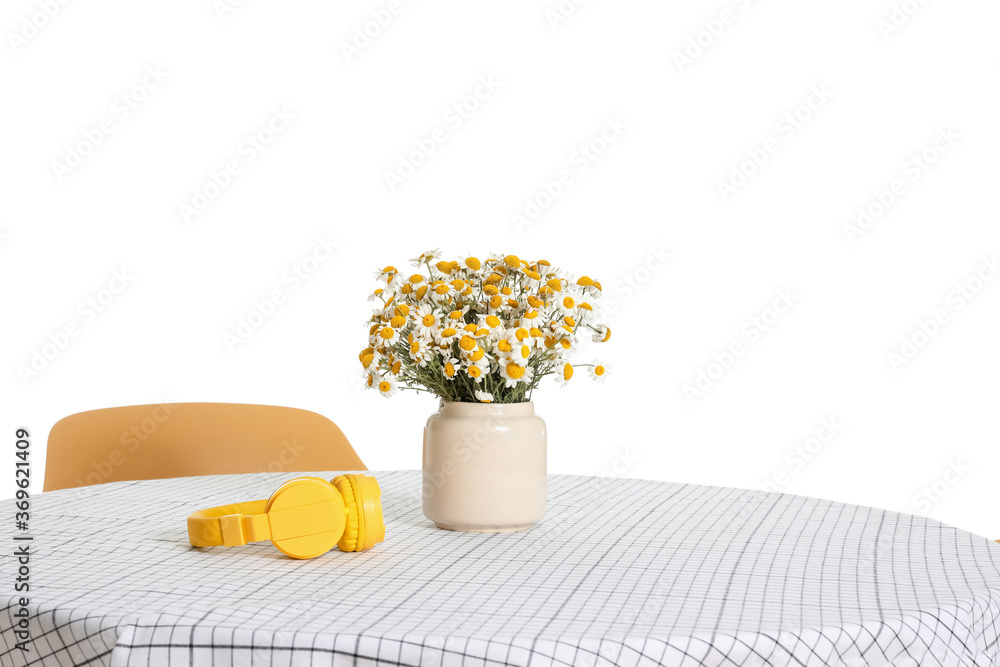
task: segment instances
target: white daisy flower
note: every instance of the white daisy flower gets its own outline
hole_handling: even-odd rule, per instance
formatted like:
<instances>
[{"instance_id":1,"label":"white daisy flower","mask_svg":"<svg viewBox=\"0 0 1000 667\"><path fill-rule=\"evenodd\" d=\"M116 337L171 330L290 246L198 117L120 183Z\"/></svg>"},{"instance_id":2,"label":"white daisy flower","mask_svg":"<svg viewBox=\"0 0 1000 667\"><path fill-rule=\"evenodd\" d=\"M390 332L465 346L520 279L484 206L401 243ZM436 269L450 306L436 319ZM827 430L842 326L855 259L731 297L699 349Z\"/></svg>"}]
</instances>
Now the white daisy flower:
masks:
<instances>
[{"instance_id":1,"label":"white daisy flower","mask_svg":"<svg viewBox=\"0 0 1000 667\"><path fill-rule=\"evenodd\" d=\"M482 382L485 376L490 373L490 362L484 358L477 361L468 363L465 369L466 373L478 383Z\"/></svg>"},{"instance_id":2,"label":"white daisy flower","mask_svg":"<svg viewBox=\"0 0 1000 667\"><path fill-rule=\"evenodd\" d=\"M529 329L533 327L540 327L543 321L543 319L537 309L530 308L525 311L519 320L519 325L525 329Z\"/></svg>"},{"instance_id":3,"label":"white daisy flower","mask_svg":"<svg viewBox=\"0 0 1000 667\"><path fill-rule=\"evenodd\" d=\"M595 332L591 340L596 343L603 342L607 342L611 336L611 332L610 328L603 324L600 324L593 328Z\"/></svg>"},{"instance_id":4,"label":"white daisy flower","mask_svg":"<svg viewBox=\"0 0 1000 667\"><path fill-rule=\"evenodd\" d=\"M474 392L475 397L481 402L485 403L489 403L493 402L494 398L491 393L478 390Z\"/></svg>"},{"instance_id":5,"label":"white daisy flower","mask_svg":"<svg viewBox=\"0 0 1000 667\"><path fill-rule=\"evenodd\" d=\"M385 291L381 288L378 288L370 295L367 298L368 301L373 302L381 299Z\"/></svg>"},{"instance_id":6,"label":"white daisy flower","mask_svg":"<svg viewBox=\"0 0 1000 667\"><path fill-rule=\"evenodd\" d=\"M454 327L446 325L443 327L445 328L437 329L434 333L435 338L439 345L449 345L455 341L459 336L460 330Z\"/></svg>"},{"instance_id":7,"label":"white daisy flower","mask_svg":"<svg viewBox=\"0 0 1000 667\"><path fill-rule=\"evenodd\" d=\"M442 281L435 281L430 287L428 293L433 301L440 302L445 301L455 296L456 292L455 288L449 283Z\"/></svg>"},{"instance_id":8,"label":"white daisy flower","mask_svg":"<svg viewBox=\"0 0 1000 667\"><path fill-rule=\"evenodd\" d=\"M597 311L591 303L584 301L578 301L576 306L574 309L572 314L576 317L579 322L589 321L598 315Z\"/></svg>"},{"instance_id":9,"label":"white daisy flower","mask_svg":"<svg viewBox=\"0 0 1000 667\"><path fill-rule=\"evenodd\" d=\"M399 332L390 326L384 326L377 332L377 342L383 346L389 346L399 342L400 338Z\"/></svg>"},{"instance_id":10,"label":"white daisy flower","mask_svg":"<svg viewBox=\"0 0 1000 667\"><path fill-rule=\"evenodd\" d=\"M423 304L414 310L414 316L417 332L420 336L429 337L436 331L440 322L440 317L429 304Z\"/></svg>"},{"instance_id":11,"label":"white daisy flower","mask_svg":"<svg viewBox=\"0 0 1000 667\"><path fill-rule=\"evenodd\" d=\"M442 371L445 377L449 380L454 380L458 372L460 364L459 359L451 358L445 361Z\"/></svg>"},{"instance_id":12,"label":"white daisy flower","mask_svg":"<svg viewBox=\"0 0 1000 667\"><path fill-rule=\"evenodd\" d=\"M463 350L462 355L467 362L472 363L482 361L488 361L489 357L486 352L485 348L478 343L474 348L468 351Z\"/></svg>"},{"instance_id":13,"label":"white daisy flower","mask_svg":"<svg viewBox=\"0 0 1000 667\"><path fill-rule=\"evenodd\" d=\"M410 357L417 365L422 367L426 365L427 359L429 355L428 344L429 346L429 340L418 337L411 340L409 348L409 353Z\"/></svg>"},{"instance_id":14,"label":"white daisy flower","mask_svg":"<svg viewBox=\"0 0 1000 667\"><path fill-rule=\"evenodd\" d=\"M531 381L534 372L532 368L519 365L511 361L506 363L501 362L500 367L500 372L501 376L505 381L505 387L511 388L522 382L526 383Z\"/></svg>"},{"instance_id":15,"label":"white daisy flower","mask_svg":"<svg viewBox=\"0 0 1000 667\"><path fill-rule=\"evenodd\" d=\"M372 272L375 279L383 282L387 282L393 278L398 272L396 268L392 266L386 266L385 268Z\"/></svg>"},{"instance_id":16,"label":"white daisy flower","mask_svg":"<svg viewBox=\"0 0 1000 667\"><path fill-rule=\"evenodd\" d=\"M420 254L419 256L410 260L411 264L418 267L424 265L425 262L433 262L442 256L442 253L437 249L433 249Z\"/></svg>"},{"instance_id":17,"label":"white daisy flower","mask_svg":"<svg viewBox=\"0 0 1000 667\"><path fill-rule=\"evenodd\" d=\"M554 370L555 375L558 383L563 388L565 388L574 375L574 369L571 363L566 363Z\"/></svg>"},{"instance_id":18,"label":"white daisy flower","mask_svg":"<svg viewBox=\"0 0 1000 667\"><path fill-rule=\"evenodd\" d=\"M459 332L459 346L463 354L472 354L478 347L479 336L475 331L463 330Z\"/></svg>"},{"instance_id":19,"label":"white daisy flower","mask_svg":"<svg viewBox=\"0 0 1000 667\"><path fill-rule=\"evenodd\" d=\"M596 363L587 369L591 377L596 381L602 383L605 381L608 369L607 366L599 362L594 362Z\"/></svg>"},{"instance_id":20,"label":"white daisy flower","mask_svg":"<svg viewBox=\"0 0 1000 667\"><path fill-rule=\"evenodd\" d=\"M482 269L483 263L479 258L472 256L464 256L459 261L460 268L465 271L474 274L478 274Z\"/></svg>"},{"instance_id":21,"label":"white daisy flower","mask_svg":"<svg viewBox=\"0 0 1000 667\"><path fill-rule=\"evenodd\" d=\"M361 363L366 372L373 372L378 369L382 358L382 356L376 349L361 357Z\"/></svg>"},{"instance_id":22,"label":"white daisy flower","mask_svg":"<svg viewBox=\"0 0 1000 667\"><path fill-rule=\"evenodd\" d=\"M394 395L398 389L398 385L394 379L390 377L383 376L375 379L376 386L382 395L388 398Z\"/></svg>"},{"instance_id":23,"label":"white daisy flower","mask_svg":"<svg viewBox=\"0 0 1000 667\"><path fill-rule=\"evenodd\" d=\"M602 286L598 281L594 280L587 276L582 276L576 281L576 285L583 290L585 294L595 298L600 296L602 292Z\"/></svg>"}]
</instances>

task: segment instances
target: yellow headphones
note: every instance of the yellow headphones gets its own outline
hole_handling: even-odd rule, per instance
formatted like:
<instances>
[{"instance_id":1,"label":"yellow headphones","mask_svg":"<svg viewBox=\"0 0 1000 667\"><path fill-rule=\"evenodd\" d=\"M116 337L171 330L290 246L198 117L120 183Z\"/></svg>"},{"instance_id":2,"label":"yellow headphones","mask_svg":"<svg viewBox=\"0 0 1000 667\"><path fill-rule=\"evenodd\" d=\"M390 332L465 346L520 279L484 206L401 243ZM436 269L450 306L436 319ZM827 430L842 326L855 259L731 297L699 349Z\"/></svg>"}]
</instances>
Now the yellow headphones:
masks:
<instances>
[{"instance_id":1,"label":"yellow headphones","mask_svg":"<svg viewBox=\"0 0 1000 667\"><path fill-rule=\"evenodd\" d=\"M205 509L192 513L187 520L190 544L196 547L245 545L249 542L269 540L283 553L293 558L304 559L314 558L328 552L335 544L343 551L364 551L384 540L385 533L379 485L374 477L357 474L338 475L329 482L317 477L300 477L284 483L266 500L252 501Z\"/></svg>"}]
</instances>

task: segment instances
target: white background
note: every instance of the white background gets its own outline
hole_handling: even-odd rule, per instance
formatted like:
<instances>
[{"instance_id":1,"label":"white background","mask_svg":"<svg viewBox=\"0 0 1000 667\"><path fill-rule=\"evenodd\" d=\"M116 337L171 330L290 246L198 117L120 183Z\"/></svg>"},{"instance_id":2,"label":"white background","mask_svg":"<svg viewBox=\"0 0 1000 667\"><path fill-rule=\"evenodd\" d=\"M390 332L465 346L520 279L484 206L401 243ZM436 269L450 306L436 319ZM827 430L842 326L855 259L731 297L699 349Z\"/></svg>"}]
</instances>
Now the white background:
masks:
<instances>
[{"instance_id":1,"label":"white background","mask_svg":"<svg viewBox=\"0 0 1000 667\"><path fill-rule=\"evenodd\" d=\"M0 497L13 495L13 428L24 424L34 431L35 491L40 493L46 433L57 419L80 410L166 400L265 403L309 408L337 421L371 469L419 468L422 424L437 403L410 392L389 399L356 390L374 270L438 246L449 256L510 252L598 278L613 304L611 343L593 352L613 367L607 383L539 390L534 403L548 422L551 472L597 474L617 470L629 476L788 491L932 516L981 534L1000 537L997 431L1000 280L976 282L983 260L1000 252L996 210L1000 60L996 2L722 0L676 3L593 0L579 6L549 2L466 3L184 2L93 2L46 3L7 0L1 28L0 275L3 319L2 434L9 472L0 476ZM232 352L223 338L275 288L287 299ZM282 277L315 250L318 237L334 239L339 250L297 288ZM438 128L446 140L393 190L385 178ZM241 170L197 216L180 213L231 159ZM82 330L25 382L20 369L71 321ZM573 181L525 226L511 221L564 169ZM295 116L251 161L241 144L267 126L276 108ZM754 340L743 327L770 307L780 290L790 290L795 303ZM891 357L940 309L946 321L895 369ZM860 207L873 207L898 178L898 195L864 231L848 233ZM124 269L129 284L90 320L84 305ZM797 453L830 417L843 426L805 458ZM734 341L745 351L724 370L710 366ZM683 392L709 370L717 377L693 402ZM54 165L76 149L89 153L68 173ZM624 127L610 144L596 140L608 121ZM734 169L753 173L723 198ZM91 151L84 143L102 124L111 129ZM463 102L473 109L458 124L450 108ZM970 282L971 301L951 291ZM483 77L499 84L491 93L477 83ZM592 161L577 151L594 142Z\"/></svg>"}]
</instances>

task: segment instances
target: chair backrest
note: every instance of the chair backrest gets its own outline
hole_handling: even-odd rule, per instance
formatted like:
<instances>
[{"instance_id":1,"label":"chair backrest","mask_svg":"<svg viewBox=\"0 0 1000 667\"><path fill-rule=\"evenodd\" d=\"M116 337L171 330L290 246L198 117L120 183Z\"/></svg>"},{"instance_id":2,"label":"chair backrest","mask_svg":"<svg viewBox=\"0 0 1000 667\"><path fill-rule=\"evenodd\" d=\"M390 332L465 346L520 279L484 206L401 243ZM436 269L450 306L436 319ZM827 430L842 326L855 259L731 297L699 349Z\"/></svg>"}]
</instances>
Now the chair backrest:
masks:
<instances>
[{"instance_id":1,"label":"chair backrest","mask_svg":"<svg viewBox=\"0 0 1000 667\"><path fill-rule=\"evenodd\" d=\"M217 474L358 470L366 468L340 429L330 420L316 413L300 409L274 406L218 403L165 403L93 410L68 416L55 424L49 433L45 469L44 491L48 491L116 481Z\"/></svg>"}]
</instances>

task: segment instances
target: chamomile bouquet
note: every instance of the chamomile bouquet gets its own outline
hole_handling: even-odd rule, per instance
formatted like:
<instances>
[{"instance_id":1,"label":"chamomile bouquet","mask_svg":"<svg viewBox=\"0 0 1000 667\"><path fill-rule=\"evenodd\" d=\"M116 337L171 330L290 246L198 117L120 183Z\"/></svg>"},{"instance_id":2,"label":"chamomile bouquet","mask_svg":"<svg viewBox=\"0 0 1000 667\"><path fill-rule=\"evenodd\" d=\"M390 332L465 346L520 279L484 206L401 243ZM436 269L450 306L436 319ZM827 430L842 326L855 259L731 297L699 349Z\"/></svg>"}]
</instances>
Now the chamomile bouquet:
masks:
<instances>
[{"instance_id":1,"label":"chamomile bouquet","mask_svg":"<svg viewBox=\"0 0 1000 667\"><path fill-rule=\"evenodd\" d=\"M545 260L525 261L514 255L492 255L483 261L473 256L445 262L436 249L410 260L421 271L408 276L389 265L374 273L379 286L368 299L377 304L370 319L369 344L358 356L364 369L366 386L390 397L400 389L425 391L452 402L514 403L527 401L543 377L551 375L564 384L572 379L580 367L594 379L603 382L608 367L598 362L573 365L569 360L585 336L600 344L610 339L610 328L596 321L596 309L592 302L601 296L601 283L586 276L574 280Z\"/></svg>"}]
</instances>

